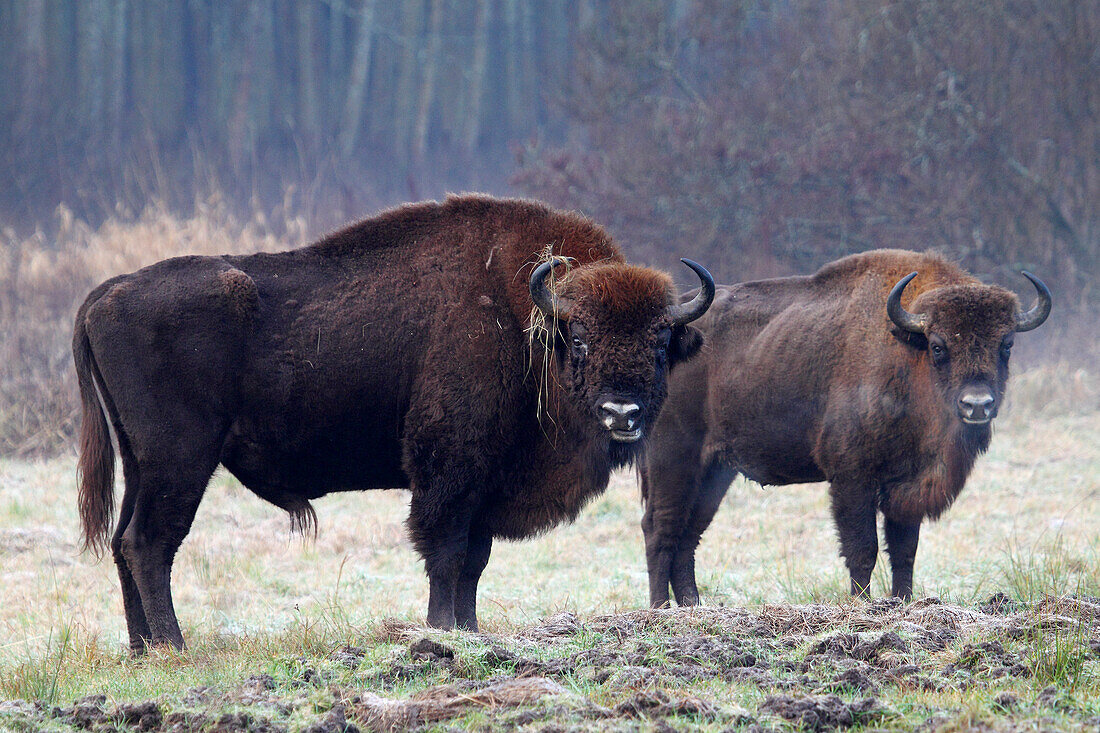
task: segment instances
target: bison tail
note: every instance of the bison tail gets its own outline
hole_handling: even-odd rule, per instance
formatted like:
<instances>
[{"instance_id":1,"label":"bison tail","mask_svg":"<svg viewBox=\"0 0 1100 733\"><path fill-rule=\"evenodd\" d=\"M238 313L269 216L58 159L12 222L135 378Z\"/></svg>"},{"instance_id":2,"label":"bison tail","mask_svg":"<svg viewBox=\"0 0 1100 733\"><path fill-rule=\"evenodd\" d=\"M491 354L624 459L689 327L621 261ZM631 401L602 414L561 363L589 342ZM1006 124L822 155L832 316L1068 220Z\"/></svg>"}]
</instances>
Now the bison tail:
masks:
<instances>
[{"instance_id":1,"label":"bison tail","mask_svg":"<svg viewBox=\"0 0 1100 733\"><path fill-rule=\"evenodd\" d=\"M96 383L98 371L92 352L82 307L78 314L73 343L74 359L82 408L78 469L78 504L83 533L83 550L91 550L99 557L107 547L114 507L114 453L105 410Z\"/></svg>"}]
</instances>

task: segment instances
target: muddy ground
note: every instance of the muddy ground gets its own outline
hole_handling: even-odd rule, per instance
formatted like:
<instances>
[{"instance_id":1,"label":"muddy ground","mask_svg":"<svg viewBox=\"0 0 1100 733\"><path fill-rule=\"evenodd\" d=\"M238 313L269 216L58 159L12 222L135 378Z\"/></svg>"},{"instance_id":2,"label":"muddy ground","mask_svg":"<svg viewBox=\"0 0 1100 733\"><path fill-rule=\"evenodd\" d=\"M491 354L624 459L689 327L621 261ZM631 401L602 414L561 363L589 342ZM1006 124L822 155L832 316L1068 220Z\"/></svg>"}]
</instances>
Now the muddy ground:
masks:
<instances>
[{"instance_id":1,"label":"muddy ground","mask_svg":"<svg viewBox=\"0 0 1100 733\"><path fill-rule=\"evenodd\" d=\"M1062 597L1024 605L997 594L981 605L959 607L929 597L905 605L893 599L837 605L765 606L751 609L714 607L633 612L584 618L562 612L510 635L439 633L398 621L384 621L354 645L342 645L316 658L302 658L271 673L262 671L223 688L196 687L156 700L110 700L95 691L63 707L19 700L0 702L0 730L330 732L422 729L623 730L707 730L962 729L1099 729L1100 598ZM141 674L141 663L128 663L128 674Z\"/></svg>"}]
</instances>

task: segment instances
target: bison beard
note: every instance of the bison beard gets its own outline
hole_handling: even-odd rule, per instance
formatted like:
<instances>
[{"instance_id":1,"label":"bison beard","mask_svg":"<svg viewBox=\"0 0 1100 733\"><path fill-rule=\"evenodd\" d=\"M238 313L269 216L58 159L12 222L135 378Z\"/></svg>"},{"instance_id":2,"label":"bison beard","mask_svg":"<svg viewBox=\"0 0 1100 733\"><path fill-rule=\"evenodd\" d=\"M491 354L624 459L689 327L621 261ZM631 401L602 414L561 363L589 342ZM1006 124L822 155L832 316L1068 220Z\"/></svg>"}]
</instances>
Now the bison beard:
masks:
<instances>
[{"instance_id":1,"label":"bison beard","mask_svg":"<svg viewBox=\"0 0 1100 733\"><path fill-rule=\"evenodd\" d=\"M495 538L524 538L574 518L587 501L605 489L611 467L631 460L639 443L626 442L652 426L665 397L667 369L695 353L701 340L689 323L707 310L714 286L704 269L689 263L705 283L702 296L678 306L667 274L627 264L607 233L587 219L530 202L466 196L400 207L337 232L308 247L276 254L174 258L105 282L92 292L77 313L73 346L82 403L80 507L86 546L100 550L109 542L119 574L131 648L138 655L150 644L184 645L169 589L172 560L190 527L212 472L221 463L254 493L289 512L295 527L307 531L316 521L309 501L333 491L404 487L412 490L408 529L430 579L429 624L476 629L476 587ZM112 535L114 458L108 420L116 436L126 486ZM572 264L552 289L545 282L558 259L534 269L548 248ZM550 315L543 339L530 346L525 333L534 308Z\"/></svg>"},{"instance_id":2,"label":"bison beard","mask_svg":"<svg viewBox=\"0 0 1100 733\"><path fill-rule=\"evenodd\" d=\"M709 343L705 354L677 372L670 381L668 401L651 437L641 481L646 507L643 519L652 606L667 605L670 585L680 605L698 604L694 552L737 473L765 485L828 481L834 521L854 594L866 595L878 552L877 512L883 513L894 595L909 599L920 523L945 511L961 491L975 460L989 445L990 425L1003 398L1014 333L1038 327L1050 312L1051 294L1039 280L1024 272L1040 294L1036 306L1021 313L1015 296L1002 288L983 285L953 264L933 255L884 249L849 257L827 265L814 275L745 283L722 288L699 328Z\"/></svg>"}]
</instances>

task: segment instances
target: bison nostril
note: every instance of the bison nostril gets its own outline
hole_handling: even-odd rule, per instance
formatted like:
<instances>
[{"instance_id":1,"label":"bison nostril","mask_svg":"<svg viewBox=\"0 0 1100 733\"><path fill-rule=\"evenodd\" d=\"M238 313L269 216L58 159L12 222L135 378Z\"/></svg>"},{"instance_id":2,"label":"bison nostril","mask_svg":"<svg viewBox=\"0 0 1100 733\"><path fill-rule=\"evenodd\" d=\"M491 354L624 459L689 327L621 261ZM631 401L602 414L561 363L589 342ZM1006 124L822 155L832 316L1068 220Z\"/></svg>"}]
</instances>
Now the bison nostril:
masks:
<instances>
[{"instance_id":1,"label":"bison nostril","mask_svg":"<svg viewBox=\"0 0 1100 733\"><path fill-rule=\"evenodd\" d=\"M612 401L608 400L599 405L599 411L605 426L609 429L617 429L621 428L630 429L634 427L637 417L641 410L640 406L634 403Z\"/></svg>"},{"instance_id":2,"label":"bison nostril","mask_svg":"<svg viewBox=\"0 0 1100 733\"><path fill-rule=\"evenodd\" d=\"M964 420L987 421L992 415L995 398L987 392L968 392L962 394L959 399L959 411Z\"/></svg>"}]
</instances>

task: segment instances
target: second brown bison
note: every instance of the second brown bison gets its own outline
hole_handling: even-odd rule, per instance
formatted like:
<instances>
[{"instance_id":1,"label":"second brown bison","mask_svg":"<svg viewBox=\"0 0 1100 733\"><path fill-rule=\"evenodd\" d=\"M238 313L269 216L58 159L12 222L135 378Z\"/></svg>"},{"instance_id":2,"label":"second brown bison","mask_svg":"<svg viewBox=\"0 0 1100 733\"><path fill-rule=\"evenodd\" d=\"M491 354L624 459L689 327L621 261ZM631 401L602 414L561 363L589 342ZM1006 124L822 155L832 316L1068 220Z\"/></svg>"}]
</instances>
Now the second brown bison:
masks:
<instances>
[{"instance_id":1,"label":"second brown bison","mask_svg":"<svg viewBox=\"0 0 1100 733\"><path fill-rule=\"evenodd\" d=\"M700 335L688 324L707 310L714 284L702 267L689 263L704 282L704 295L677 305L669 275L627 264L607 233L588 219L531 202L468 196L405 206L360 222L305 248L275 254L174 258L105 282L92 292L77 314L73 347L83 405L80 505L87 545L110 544L119 573L132 650L140 654L148 643L183 645L169 586L174 555L187 534L212 473L220 463L258 496L288 511L301 526L312 523L311 500L330 492L382 488L410 488L409 532L429 577L428 623L476 629L475 593L494 538L522 539L574 518L585 503L605 489L611 468L631 460L664 401L668 369L699 349ZM116 434L125 481L117 528L111 536L114 460L107 420ZM539 263L548 249L574 263L549 287L552 262Z\"/></svg>"},{"instance_id":2,"label":"second brown bison","mask_svg":"<svg viewBox=\"0 0 1100 733\"><path fill-rule=\"evenodd\" d=\"M922 519L938 517L957 498L976 458L989 444L992 421L1003 399L1014 333L1039 327L1049 313L1052 297L1042 282L1024 272L1039 292L1038 304L1024 313L1011 291L981 283L955 265L933 255L885 249L853 256L829 264L812 276L766 280L719 288L713 307L698 325L708 344L705 354L678 371L670 381L668 402L655 427L642 480L646 508L643 520L652 606L668 604L670 585L680 605L698 604L693 554L732 480L738 473L763 485L828 481L834 520L854 593L866 595L878 552L877 511L885 516L885 539L892 569L893 595L911 598L914 560Z\"/></svg>"}]
</instances>

